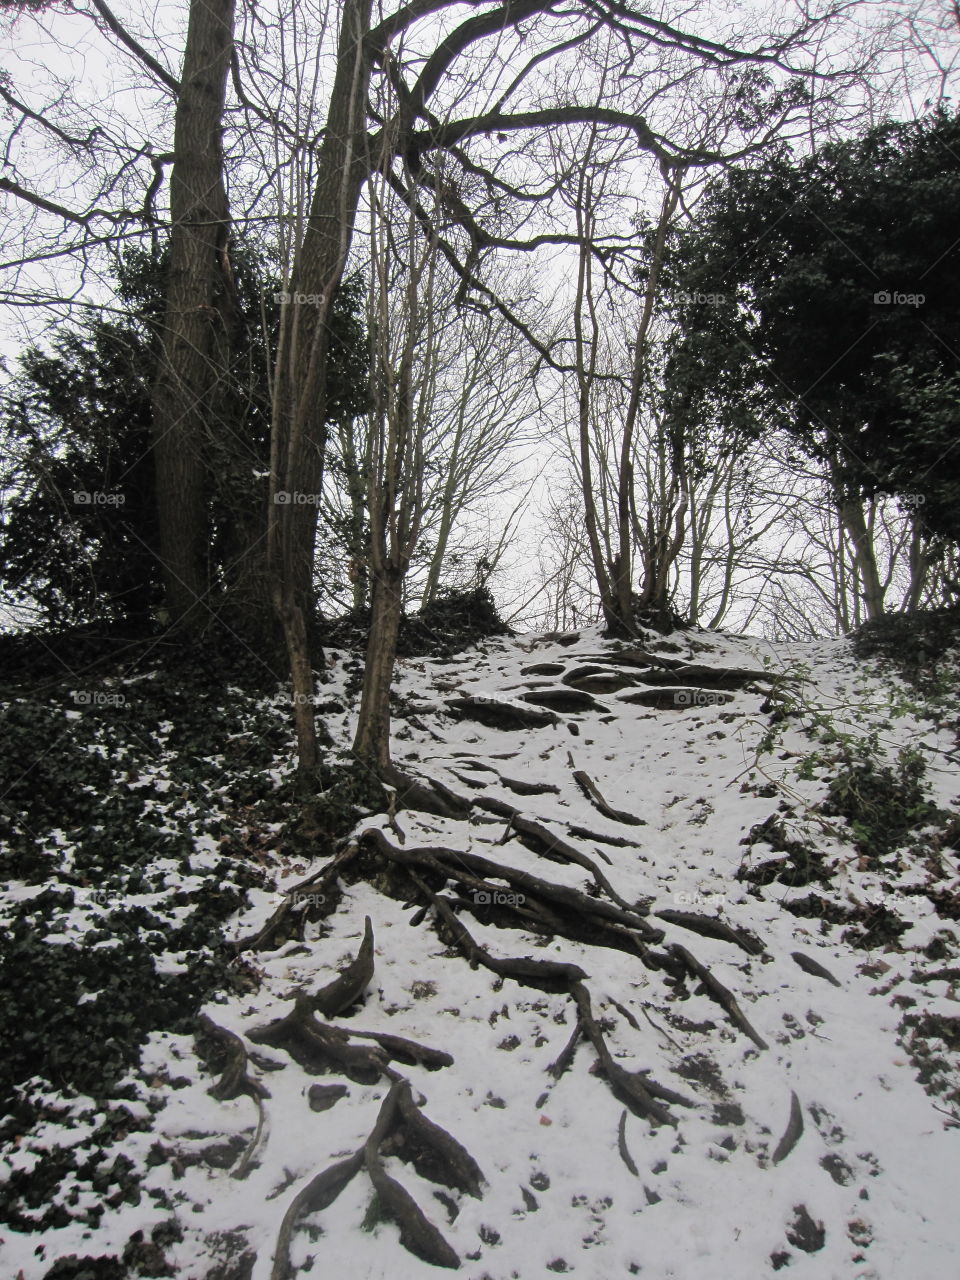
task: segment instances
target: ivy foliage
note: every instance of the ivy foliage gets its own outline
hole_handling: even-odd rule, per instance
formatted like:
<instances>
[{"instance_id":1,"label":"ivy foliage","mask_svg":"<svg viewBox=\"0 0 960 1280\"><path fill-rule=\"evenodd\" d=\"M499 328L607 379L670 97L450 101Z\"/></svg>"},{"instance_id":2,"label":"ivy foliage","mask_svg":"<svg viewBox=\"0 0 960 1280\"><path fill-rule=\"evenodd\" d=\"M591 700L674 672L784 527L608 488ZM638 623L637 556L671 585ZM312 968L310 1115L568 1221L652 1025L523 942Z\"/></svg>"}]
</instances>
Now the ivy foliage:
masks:
<instances>
[{"instance_id":1,"label":"ivy foliage","mask_svg":"<svg viewBox=\"0 0 960 1280\"><path fill-rule=\"evenodd\" d=\"M264 884L272 850L281 846L289 802L284 770L292 752L284 708L253 682L247 688L214 679L213 654L198 652L188 658L177 651L173 660L111 671L78 690L76 680L22 684L0 701L0 876L18 886L0 908L0 1107L0 1138L37 1157L28 1173L15 1170L0 1188L0 1220L23 1232L89 1218L90 1196L70 1200L70 1182L108 1204L138 1195L139 1171L125 1166L110 1146L132 1127L148 1125L123 1105L143 1098L136 1078L141 1048L151 1033L192 1033L197 1009L222 991L246 990L251 977L223 941L223 925L248 903L247 890ZM56 1116L59 1107L68 1128L82 1114L118 1116L116 1136L102 1120L96 1135L76 1148L33 1139L34 1130Z\"/></svg>"}]
</instances>

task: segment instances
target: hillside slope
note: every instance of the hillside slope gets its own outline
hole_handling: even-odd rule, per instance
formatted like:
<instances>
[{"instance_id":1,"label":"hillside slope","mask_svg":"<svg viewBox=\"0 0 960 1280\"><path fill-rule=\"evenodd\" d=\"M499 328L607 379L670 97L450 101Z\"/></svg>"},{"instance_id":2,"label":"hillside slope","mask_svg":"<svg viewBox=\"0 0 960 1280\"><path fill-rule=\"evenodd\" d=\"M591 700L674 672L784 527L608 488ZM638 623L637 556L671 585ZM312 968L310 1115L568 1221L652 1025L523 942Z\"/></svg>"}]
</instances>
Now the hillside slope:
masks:
<instances>
[{"instance_id":1,"label":"hillside slope","mask_svg":"<svg viewBox=\"0 0 960 1280\"><path fill-rule=\"evenodd\" d=\"M406 811L364 817L336 857L309 861L274 841L263 841L261 885L240 882L241 908L223 925L240 954L244 982L210 992L198 1038L185 1029L154 1031L125 1081L132 1124L112 1145L138 1172L138 1190L85 1221L70 1206L68 1182L49 1188L42 1209L62 1198L65 1216L38 1229L0 1228L0 1269L24 1279L172 1274L187 1280L263 1280L312 1274L414 1280L456 1265L473 1280L528 1279L568 1272L593 1280L632 1275L689 1280L768 1276L947 1280L956 1275L955 1188L960 1166L960 902L956 684L950 663L920 693L886 668L856 659L847 641L785 646L694 631L627 647L587 633L497 640L449 659L410 659L400 663L394 739L397 763L464 800L463 818ZM97 1121L65 1127L70 1091L58 1095L59 1113L6 1150L7 1175L36 1167L43 1144L84 1148ZM325 722L343 749L349 743L358 659L329 653ZM10 879L7 904L44 891Z\"/></svg>"}]
</instances>

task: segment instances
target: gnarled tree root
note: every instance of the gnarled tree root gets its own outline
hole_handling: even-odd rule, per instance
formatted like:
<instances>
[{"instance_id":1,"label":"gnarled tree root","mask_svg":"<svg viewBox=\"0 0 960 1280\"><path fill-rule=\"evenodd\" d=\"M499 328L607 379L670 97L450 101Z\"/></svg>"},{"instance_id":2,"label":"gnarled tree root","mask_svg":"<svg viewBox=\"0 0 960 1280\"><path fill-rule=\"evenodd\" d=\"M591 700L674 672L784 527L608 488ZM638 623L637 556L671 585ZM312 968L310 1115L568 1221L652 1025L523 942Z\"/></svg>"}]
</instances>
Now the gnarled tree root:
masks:
<instances>
[{"instance_id":1,"label":"gnarled tree root","mask_svg":"<svg viewBox=\"0 0 960 1280\"><path fill-rule=\"evenodd\" d=\"M479 964L502 977L508 977L522 985L534 987L547 992L567 991L572 983L587 976L577 965L552 961L541 961L515 957L498 959L475 941L445 898L432 892L414 871L412 876L435 906L439 921L445 928L446 938L440 930L442 940L459 948L475 969Z\"/></svg>"},{"instance_id":2,"label":"gnarled tree root","mask_svg":"<svg viewBox=\"0 0 960 1280\"><path fill-rule=\"evenodd\" d=\"M528 848L552 860L576 864L589 871L599 886L609 892L614 901L618 899L594 861L586 854L540 823L527 817L512 804L491 796L483 796L476 799L476 806L507 818L509 826ZM611 861L605 853L600 854L609 865Z\"/></svg>"},{"instance_id":3,"label":"gnarled tree root","mask_svg":"<svg viewBox=\"0 0 960 1280\"><path fill-rule=\"evenodd\" d=\"M364 936L356 958L333 981L312 997L311 1002L314 1009L328 1018L336 1016L358 1001L365 991L374 974L374 939L370 917L365 917Z\"/></svg>"},{"instance_id":4,"label":"gnarled tree root","mask_svg":"<svg viewBox=\"0 0 960 1280\"><path fill-rule=\"evenodd\" d=\"M557 725L561 722L554 712L504 698L486 698L467 695L447 700L446 708L457 717L473 719L489 727L507 730L516 730Z\"/></svg>"},{"instance_id":5,"label":"gnarled tree root","mask_svg":"<svg viewBox=\"0 0 960 1280\"><path fill-rule=\"evenodd\" d=\"M215 1023L204 1013L197 1018L201 1031L220 1046L221 1051L227 1056L219 1081L207 1091L218 1101L230 1100L244 1093L251 1097L257 1108L257 1124L253 1135L232 1171L231 1177L242 1179L249 1172L254 1155L261 1142L265 1127L265 1113L263 1101L270 1096L268 1090L248 1074L248 1056L243 1042L239 1036Z\"/></svg>"},{"instance_id":6,"label":"gnarled tree root","mask_svg":"<svg viewBox=\"0 0 960 1280\"><path fill-rule=\"evenodd\" d=\"M748 932L735 928L719 918L668 909L654 912L657 918L704 936L731 942L752 956L760 955L764 950L764 944Z\"/></svg>"},{"instance_id":7,"label":"gnarled tree root","mask_svg":"<svg viewBox=\"0 0 960 1280\"><path fill-rule=\"evenodd\" d=\"M769 1047L756 1031L743 1013L733 995L712 973L685 948L679 944L671 944L669 949L672 954L682 961L689 973L700 980L709 996L717 1002L727 1013L731 1021L752 1040L758 1048L765 1049Z\"/></svg>"},{"instance_id":8,"label":"gnarled tree root","mask_svg":"<svg viewBox=\"0 0 960 1280\"><path fill-rule=\"evenodd\" d=\"M418 779L407 774L392 764L378 771L382 782L396 791L396 809L411 809L453 819L463 819L469 816L471 806L469 801L459 796L452 790L436 779Z\"/></svg>"},{"instance_id":9,"label":"gnarled tree root","mask_svg":"<svg viewBox=\"0 0 960 1280\"><path fill-rule=\"evenodd\" d=\"M476 886L478 877L506 880L512 887L530 898L543 900L554 908L562 908L574 914L576 921L621 925L646 942L660 942L664 932L651 926L640 909L594 898L568 886L559 885L476 854L447 849L442 847L399 848L391 844L381 829L369 829L361 834L360 840L371 844L386 857L408 867L421 865L454 880L464 880L464 870L472 876L467 882ZM579 941L585 940L583 927L577 928L572 920L563 926L563 934ZM636 949L625 947L622 937L618 939L619 949ZM489 891L493 887L484 882L483 887ZM594 868L604 884L606 879Z\"/></svg>"},{"instance_id":10,"label":"gnarled tree root","mask_svg":"<svg viewBox=\"0 0 960 1280\"><path fill-rule=\"evenodd\" d=\"M271 1280L291 1280L292 1274L289 1257L290 1241L298 1220L305 1215L322 1210L334 1202L344 1188L363 1167L363 1149L348 1158L329 1167L316 1176L297 1195L288 1207L281 1224L274 1252Z\"/></svg>"},{"instance_id":11,"label":"gnarled tree root","mask_svg":"<svg viewBox=\"0 0 960 1280\"><path fill-rule=\"evenodd\" d=\"M257 933L230 943L230 947L236 954L248 950L264 950L275 949L294 937L302 940L305 923L322 892L331 884L342 868L356 857L359 847L356 841L352 841L324 867L284 893L284 901Z\"/></svg>"},{"instance_id":12,"label":"gnarled tree root","mask_svg":"<svg viewBox=\"0 0 960 1280\"><path fill-rule=\"evenodd\" d=\"M310 998L299 992L289 1014L249 1033L249 1039L256 1043L284 1049L307 1071L318 1074L334 1071L341 1072L357 1083L373 1084L388 1073L388 1056L379 1045L375 1048L351 1044L346 1033L314 1019Z\"/></svg>"},{"instance_id":13,"label":"gnarled tree root","mask_svg":"<svg viewBox=\"0 0 960 1280\"><path fill-rule=\"evenodd\" d=\"M633 826L646 825L644 821L632 814L614 807L608 803L588 774L582 770L574 770L573 778L587 797L595 806L601 814L614 821Z\"/></svg>"},{"instance_id":14,"label":"gnarled tree root","mask_svg":"<svg viewBox=\"0 0 960 1280\"><path fill-rule=\"evenodd\" d=\"M391 845L381 831L371 831L363 834L383 855L405 867L408 875L420 885L413 872L414 867L434 872L440 878L465 884L475 891L473 898L463 897L447 901L447 907L463 907L482 920L502 924L504 916L519 919L523 926L544 934L613 948L638 957L646 964L646 941L661 941L663 932L652 928L644 918L568 887L554 884L475 855L438 848L401 849ZM521 901L501 905L495 898L504 891L481 876L507 879ZM425 915L422 907L411 923L418 923Z\"/></svg>"},{"instance_id":15,"label":"gnarled tree root","mask_svg":"<svg viewBox=\"0 0 960 1280\"><path fill-rule=\"evenodd\" d=\"M675 1118L654 1099L650 1086L651 1082L641 1079L640 1073L629 1073L615 1061L607 1046L602 1032L593 1015L589 993L582 982L576 982L571 988L584 1032L591 1041L598 1055L600 1069L607 1080L615 1096L629 1108L632 1113L655 1124L677 1125Z\"/></svg>"},{"instance_id":16,"label":"gnarled tree root","mask_svg":"<svg viewBox=\"0 0 960 1280\"><path fill-rule=\"evenodd\" d=\"M625 1108L621 1115L618 1128L618 1148L620 1156L628 1170L635 1176L639 1178L639 1173L626 1144L626 1124L628 1112Z\"/></svg>"},{"instance_id":17,"label":"gnarled tree root","mask_svg":"<svg viewBox=\"0 0 960 1280\"><path fill-rule=\"evenodd\" d=\"M404 1079L399 1083L396 1095L399 1119L390 1141L390 1152L413 1166L421 1176L429 1180L461 1191L475 1198L481 1198L485 1179L479 1165L466 1149L444 1129L429 1119L415 1102L410 1083Z\"/></svg>"},{"instance_id":18,"label":"gnarled tree root","mask_svg":"<svg viewBox=\"0 0 960 1280\"><path fill-rule=\"evenodd\" d=\"M399 1225L401 1242L412 1254L433 1265L456 1270L460 1264L459 1257L436 1227L428 1220L411 1195L383 1169L381 1155L391 1154L412 1165L422 1177L480 1198L485 1179L474 1158L445 1130L428 1119L415 1103L409 1081L396 1075L378 1113L373 1130L357 1153L321 1172L297 1194L284 1215L275 1248L271 1280L291 1280L290 1243L297 1222L305 1215L328 1207L358 1172L365 1169L376 1192L381 1210Z\"/></svg>"}]
</instances>

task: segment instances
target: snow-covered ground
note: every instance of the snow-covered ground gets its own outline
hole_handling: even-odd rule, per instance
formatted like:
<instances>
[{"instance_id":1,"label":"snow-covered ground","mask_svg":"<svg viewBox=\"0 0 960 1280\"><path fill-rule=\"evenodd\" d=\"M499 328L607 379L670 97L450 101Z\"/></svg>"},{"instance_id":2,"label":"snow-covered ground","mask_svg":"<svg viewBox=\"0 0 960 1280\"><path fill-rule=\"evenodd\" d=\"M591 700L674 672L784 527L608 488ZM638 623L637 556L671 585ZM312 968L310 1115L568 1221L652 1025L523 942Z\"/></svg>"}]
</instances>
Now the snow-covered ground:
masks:
<instances>
[{"instance_id":1,"label":"snow-covered ground","mask_svg":"<svg viewBox=\"0 0 960 1280\"><path fill-rule=\"evenodd\" d=\"M122 1148L136 1165L150 1163L140 1204L121 1204L95 1229L76 1224L31 1235L0 1231L0 1274L40 1280L57 1258L118 1253L132 1233L177 1218L183 1238L164 1247L182 1280L277 1280L276 1240L291 1201L320 1171L359 1150L372 1130L389 1086L310 1074L282 1049L254 1044L249 1033L290 1011L295 991L317 992L356 956L369 917L375 940L375 973L362 1002L331 1021L347 1030L392 1033L451 1054L454 1064L434 1070L394 1063L430 1117L473 1155L486 1179L481 1198L437 1185L385 1150L382 1164L444 1236L470 1280L528 1280L568 1271L590 1280L636 1275L656 1280L751 1280L776 1272L819 1280L953 1280L960 1272L956 1201L960 1167L956 1041L930 1039L930 1027L960 1031L957 852L932 836L905 855L864 856L845 820L820 813L835 755L875 733L876 758L893 762L904 747L923 754L929 797L943 810L957 810L956 712L907 705L916 699L895 676L855 660L847 641L786 645L693 632L650 647L669 661L766 673L727 693L685 692L657 707L627 700L644 685L590 694L597 704L536 727L498 728L450 715L449 700L466 696L495 709L608 673L640 670L611 664L618 647L587 631L578 637L501 639L447 660L412 659L399 663L393 755L399 765L471 799L506 802L591 858L623 901L645 907L666 936L653 953L681 944L731 993L763 1044L761 1049L699 983L622 950L529 932L516 916L460 913L474 939L494 955L579 964L614 1061L684 1096L660 1126L629 1111L597 1069L598 1052L585 1038L558 1079L548 1071L572 1036L578 1013L570 993L547 993L474 967L377 877L345 868L338 908L279 949L248 952L260 989L207 1004L209 1018L244 1039L252 1078L264 1086L262 1133L252 1096L217 1102L190 1037L154 1034L134 1079L144 1106L158 1104L152 1130L130 1133ZM439 1270L401 1247L397 1225L371 1210L372 1183L362 1168L330 1205L294 1224L289 1275L418 1280ZM479 855L595 895L590 870L528 849L501 816L476 803L468 820L412 812L368 817L357 829L379 828L396 848L436 847ZM749 832L772 818L829 871L800 885L773 875L786 855ZM324 864L279 866L276 892L253 890L230 935L247 938L268 920L285 891ZM334 653L324 694L348 708L326 720L337 741L347 746L354 717L345 690L352 658ZM659 910L717 918L762 944L752 949L657 917ZM310 1108L310 1085L344 1081L347 1092L326 1111ZM572 775L585 772L609 806L640 823L607 817ZM790 1122L795 1094L803 1131L778 1162L773 1157ZM812 896L835 906L836 923L789 907ZM872 940L870 922L893 916L904 930ZM925 1027L923 1044L911 1046L908 1015ZM800 966L794 952L824 967L836 982Z\"/></svg>"}]
</instances>

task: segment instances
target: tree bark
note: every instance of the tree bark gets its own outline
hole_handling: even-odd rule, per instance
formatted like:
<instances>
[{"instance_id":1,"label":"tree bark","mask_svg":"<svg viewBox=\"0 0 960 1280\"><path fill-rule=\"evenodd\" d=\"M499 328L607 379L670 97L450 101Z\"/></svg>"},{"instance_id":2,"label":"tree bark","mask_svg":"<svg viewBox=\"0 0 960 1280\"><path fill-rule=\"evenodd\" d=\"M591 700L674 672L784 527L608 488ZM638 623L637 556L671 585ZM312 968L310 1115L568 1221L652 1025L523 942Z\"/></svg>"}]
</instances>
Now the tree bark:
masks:
<instances>
[{"instance_id":1,"label":"tree bark","mask_svg":"<svg viewBox=\"0 0 960 1280\"><path fill-rule=\"evenodd\" d=\"M360 191L370 165L366 152L366 101L371 62L362 42L369 28L371 0L346 0L341 24L337 63L323 142L318 157L318 176L306 229L290 283L290 297L283 310L278 356L271 452L271 476L268 539L274 606L284 634L293 680L294 708L301 780L307 782L314 777L320 758L314 710L310 630L314 616L313 563L326 440L328 329L333 303L341 283L352 236Z\"/></svg>"},{"instance_id":2,"label":"tree bark","mask_svg":"<svg viewBox=\"0 0 960 1280\"><path fill-rule=\"evenodd\" d=\"M862 503L857 497L845 497L838 489L837 503L841 524L850 537L854 552L854 563L858 580L858 593L862 599L868 621L884 616L884 588L880 578L873 539L867 526ZM839 474L837 464L831 460L835 481Z\"/></svg>"},{"instance_id":3,"label":"tree bark","mask_svg":"<svg viewBox=\"0 0 960 1280\"><path fill-rule=\"evenodd\" d=\"M353 753L356 759L383 778L390 769L390 695L402 607L403 572L391 566L375 574L373 578L371 598L371 622L367 649L364 681Z\"/></svg>"},{"instance_id":4,"label":"tree bark","mask_svg":"<svg viewBox=\"0 0 960 1280\"><path fill-rule=\"evenodd\" d=\"M682 169L679 174L664 174L667 184L663 198L635 342L630 396L621 444L617 488L617 520L618 550L615 558L611 585L615 599L619 630L632 635L636 629L634 612L632 558L633 452L636 429L641 407L646 376L647 341L654 310L669 225L678 205L682 182ZM660 564L660 554L655 559L651 602L656 609L665 609L666 578Z\"/></svg>"},{"instance_id":5,"label":"tree bark","mask_svg":"<svg viewBox=\"0 0 960 1280\"><path fill-rule=\"evenodd\" d=\"M174 624L190 627L200 621L208 588L205 437L217 415L215 401L229 367L230 332L236 319L235 293L228 255L229 209L223 173L222 128L226 82L233 40L234 0L193 0L190 10L182 76L176 110L170 196L171 229L170 262L160 364L153 395L153 443L159 531L159 549L167 609Z\"/></svg>"}]
</instances>

